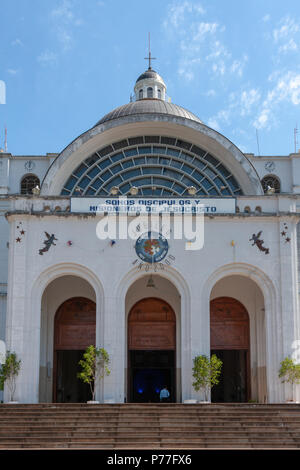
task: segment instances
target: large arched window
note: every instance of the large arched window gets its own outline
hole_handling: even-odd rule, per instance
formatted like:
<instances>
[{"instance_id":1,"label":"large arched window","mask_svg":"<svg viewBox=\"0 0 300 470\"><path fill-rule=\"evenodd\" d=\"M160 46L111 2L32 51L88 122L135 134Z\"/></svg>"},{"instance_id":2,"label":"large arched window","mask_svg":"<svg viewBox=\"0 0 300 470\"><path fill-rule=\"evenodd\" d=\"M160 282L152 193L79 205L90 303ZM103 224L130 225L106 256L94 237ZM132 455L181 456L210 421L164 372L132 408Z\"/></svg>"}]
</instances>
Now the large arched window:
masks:
<instances>
[{"instance_id":1,"label":"large arched window","mask_svg":"<svg viewBox=\"0 0 300 470\"><path fill-rule=\"evenodd\" d=\"M280 193L281 189L280 181L279 180L276 176L272 175L265 175L261 181L261 182L264 192L264 193L268 193L268 191L270 192L273 188L275 193Z\"/></svg>"},{"instance_id":2,"label":"large arched window","mask_svg":"<svg viewBox=\"0 0 300 470\"><path fill-rule=\"evenodd\" d=\"M139 92L139 99L143 99L143 89L140 89Z\"/></svg>"},{"instance_id":3,"label":"large arched window","mask_svg":"<svg viewBox=\"0 0 300 470\"><path fill-rule=\"evenodd\" d=\"M28 174L24 176L23 175L20 186L20 193L23 194L32 194L32 189L36 187L36 186L40 186L40 181L38 177L36 175L32 174Z\"/></svg>"},{"instance_id":4,"label":"large arched window","mask_svg":"<svg viewBox=\"0 0 300 470\"><path fill-rule=\"evenodd\" d=\"M161 91L159 88L157 91L157 95L158 99L161 99Z\"/></svg>"},{"instance_id":5,"label":"large arched window","mask_svg":"<svg viewBox=\"0 0 300 470\"><path fill-rule=\"evenodd\" d=\"M243 194L242 190L234 176L216 157L192 143L177 138L155 135L157 136L137 136L118 141L100 149L85 160L77 167L66 181L61 193L63 195L87 196L94 195L106 196L112 193L112 189L117 189L117 195L132 194L133 187L139 196L189 196L191 193L196 196L232 196Z\"/></svg>"}]
</instances>

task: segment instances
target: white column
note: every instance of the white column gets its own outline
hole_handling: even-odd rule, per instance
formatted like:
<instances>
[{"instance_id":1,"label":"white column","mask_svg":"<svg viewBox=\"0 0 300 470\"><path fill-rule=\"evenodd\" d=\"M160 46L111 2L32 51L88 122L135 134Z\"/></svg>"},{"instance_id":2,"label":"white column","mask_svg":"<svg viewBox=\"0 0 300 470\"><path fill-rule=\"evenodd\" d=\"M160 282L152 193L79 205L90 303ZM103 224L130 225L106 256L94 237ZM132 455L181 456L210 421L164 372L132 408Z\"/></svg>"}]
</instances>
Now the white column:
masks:
<instances>
[{"instance_id":1,"label":"white column","mask_svg":"<svg viewBox=\"0 0 300 470\"><path fill-rule=\"evenodd\" d=\"M210 310L209 297L202 299L199 296L199 285L195 285L191 293L191 320L190 325L191 349L191 353L189 371L189 376L187 376L189 388L189 395L184 398L191 398L199 400L205 398L200 393L195 391L192 385L193 379L192 370L194 357L198 355L205 355L210 358Z\"/></svg>"},{"instance_id":2,"label":"white column","mask_svg":"<svg viewBox=\"0 0 300 470\"><path fill-rule=\"evenodd\" d=\"M21 368L17 380L15 399L23 403L38 403L38 398L39 364L40 316L36 312L32 312L33 307L31 304L31 289L27 287L26 283L28 274L27 259L28 250L27 245L28 235L26 222L23 220L20 226L18 218L10 223L11 230L10 235L8 282L8 299L7 312L6 333L7 349L16 353L21 362ZM5 401L8 401L8 392L5 387ZM21 230L25 231L24 235L19 234ZM17 242L18 237L21 241Z\"/></svg>"},{"instance_id":3,"label":"white column","mask_svg":"<svg viewBox=\"0 0 300 470\"><path fill-rule=\"evenodd\" d=\"M104 288L105 296L104 300L103 323L103 340L101 344L106 349L110 356L110 365L109 367L111 371L110 375L104 378L103 383L103 393L102 400L107 401L112 401L116 403L123 403L126 392L125 387L125 359L126 355L125 346L125 300L118 297L114 296L108 286Z\"/></svg>"},{"instance_id":4,"label":"white column","mask_svg":"<svg viewBox=\"0 0 300 470\"><path fill-rule=\"evenodd\" d=\"M297 248L297 240L296 225L297 221L290 218L280 218L280 224L280 283L281 301L279 333L281 334L281 344L278 349L279 355L273 359L277 360L274 369L277 373L277 378L281 360L288 356L292 357L295 352L296 345L300 338L299 300L298 297ZM289 384L282 385L280 379L276 378L278 386L281 390L280 399L284 401L291 399L300 399L300 394L299 387L294 387L294 391ZM286 232L283 236L281 232ZM296 388L299 390L296 392Z\"/></svg>"}]
</instances>

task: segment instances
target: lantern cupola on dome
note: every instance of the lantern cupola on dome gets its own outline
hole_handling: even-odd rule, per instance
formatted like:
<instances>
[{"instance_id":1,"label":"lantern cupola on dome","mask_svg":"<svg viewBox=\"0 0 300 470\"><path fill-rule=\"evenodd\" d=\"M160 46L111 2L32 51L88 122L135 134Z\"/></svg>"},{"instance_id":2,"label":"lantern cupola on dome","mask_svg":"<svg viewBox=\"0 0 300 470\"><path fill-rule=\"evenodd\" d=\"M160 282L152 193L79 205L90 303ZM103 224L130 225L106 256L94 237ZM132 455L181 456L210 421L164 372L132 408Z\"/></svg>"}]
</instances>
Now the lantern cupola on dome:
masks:
<instances>
[{"instance_id":1,"label":"lantern cupola on dome","mask_svg":"<svg viewBox=\"0 0 300 470\"><path fill-rule=\"evenodd\" d=\"M146 59L150 62L147 70L139 76L136 82L134 89L136 100L147 99L157 99L165 101L166 99L166 86L164 81L160 75L156 71L152 69L151 62L154 58L151 57L150 44L150 39L149 42L149 54Z\"/></svg>"}]
</instances>

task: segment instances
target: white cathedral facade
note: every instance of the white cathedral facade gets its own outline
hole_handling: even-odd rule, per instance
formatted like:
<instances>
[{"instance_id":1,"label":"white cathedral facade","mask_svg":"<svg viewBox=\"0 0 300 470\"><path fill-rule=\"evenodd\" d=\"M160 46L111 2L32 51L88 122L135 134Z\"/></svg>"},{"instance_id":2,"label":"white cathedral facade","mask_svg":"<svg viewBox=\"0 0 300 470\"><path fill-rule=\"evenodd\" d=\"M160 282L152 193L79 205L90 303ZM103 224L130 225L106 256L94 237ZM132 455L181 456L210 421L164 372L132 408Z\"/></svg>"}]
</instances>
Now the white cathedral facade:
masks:
<instances>
[{"instance_id":1,"label":"white cathedral facade","mask_svg":"<svg viewBox=\"0 0 300 470\"><path fill-rule=\"evenodd\" d=\"M197 355L216 353L223 362L221 383L212 390L211 400L215 402L244 402L273 403L300 398L300 391L280 382L278 372L281 360L298 352L300 342L299 262L300 170L300 153L281 156L257 156L243 153L227 138L204 124L196 115L167 100L165 82L150 66L136 81L134 100L108 113L97 124L70 143L61 153L38 156L21 156L0 152L0 336L8 350L16 352L21 364L15 399L22 403L83 402L88 399L87 388L77 379L78 363L84 349L91 344L105 348L109 354L111 373L97 385L96 398L102 402L156 402L161 387L168 385L173 403L200 397L192 387L193 358ZM143 201L147 204L172 203L192 205L199 200L204 206L204 245L198 250L186 249L186 239L172 238L175 216L171 217L171 237L150 237L100 239L96 233L97 225L108 213L96 209L101 201L115 208L116 201L125 196L132 201ZM8 395L5 389L2 399L7 402Z\"/></svg>"}]
</instances>

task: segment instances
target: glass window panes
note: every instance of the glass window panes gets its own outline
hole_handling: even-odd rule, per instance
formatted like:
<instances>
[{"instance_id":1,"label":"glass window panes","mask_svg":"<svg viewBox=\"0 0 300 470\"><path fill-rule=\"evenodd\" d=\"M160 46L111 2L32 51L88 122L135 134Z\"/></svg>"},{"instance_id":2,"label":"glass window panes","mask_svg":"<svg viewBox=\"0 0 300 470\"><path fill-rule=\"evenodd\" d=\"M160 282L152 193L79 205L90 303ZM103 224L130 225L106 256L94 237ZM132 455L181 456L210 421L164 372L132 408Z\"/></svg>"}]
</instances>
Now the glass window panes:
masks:
<instances>
[{"instance_id":1,"label":"glass window panes","mask_svg":"<svg viewBox=\"0 0 300 470\"><path fill-rule=\"evenodd\" d=\"M67 182L65 186L67 189L72 190L77 183L78 179L73 176L71 176Z\"/></svg>"},{"instance_id":2,"label":"glass window panes","mask_svg":"<svg viewBox=\"0 0 300 470\"><path fill-rule=\"evenodd\" d=\"M89 195L94 195L96 191L96 190L91 187L86 191L86 193L84 194Z\"/></svg>"},{"instance_id":3,"label":"glass window panes","mask_svg":"<svg viewBox=\"0 0 300 470\"><path fill-rule=\"evenodd\" d=\"M206 175L213 179L216 175L215 171L214 173L213 170L208 167L205 170Z\"/></svg>"},{"instance_id":4,"label":"glass window panes","mask_svg":"<svg viewBox=\"0 0 300 470\"><path fill-rule=\"evenodd\" d=\"M177 168L181 168L182 164L182 162L181 161L172 159L170 163L170 166Z\"/></svg>"},{"instance_id":5,"label":"glass window panes","mask_svg":"<svg viewBox=\"0 0 300 470\"><path fill-rule=\"evenodd\" d=\"M135 158L134 161L135 165L140 165L145 164L145 157L138 157L140 158Z\"/></svg>"},{"instance_id":6,"label":"glass window panes","mask_svg":"<svg viewBox=\"0 0 300 470\"><path fill-rule=\"evenodd\" d=\"M179 151L169 148L167 148L167 152L166 152L167 154L172 156L179 157L180 153Z\"/></svg>"},{"instance_id":7,"label":"glass window panes","mask_svg":"<svg viewBox=\"0 0 300 470\"><path fill-rule=\"evenodd\" d=\"M125 194L129 191L131 186L130 183L127 183L121 186L120 187L120 193Z\"/></svg>"},{"instance_id":8,"label":"glass window panes","mask_svg":"<svg viewBox=\"0 0 300 470\"><path fill-rule=\"evenodd\" d=\"M99 178L97 178L94 182L93 180L92 186L96 189L98 190L103 183L103 181Z\"/></svg>"},{"instance_id":9,"label":"glass window panes","mask_svg":"<svg viewBox=\"0 0 300 470\"><path fill-rule=\"evenodd\" d=\"M117 153L110 157L112 162L116 162L124 158L124 157L123 153Z\"/></svg>"},{"instance_id":10,"label":"glass window panes","mask_svg":"<svg viewBox=\"0 0 300 470\"><path fill-rule=\"evenodd\" d=\"M161 174L162 170L162 168L160 167L144 167L143 170L143 174Z\"/></svg>"},{"instance_id":11,"label":"glass window panes","mask_svg":"<svg viewBox=\"0 0 300 470\"><path fill-rule=\"evenodd\" d=\"M166 186L171 187L173 183L173 182L169 180L156 177L154 177L153 180L153 184L155 185Z\"/></svg>"},{"instance_id":12,"label":"glass window panes","mask_svg":"<svg viewBox=\"0 0 300 470\"><path fill-rule=\"evenodd\" d=\"M170 159L168 158L163 157L159 158L159 164L164 165L169 165L170 163Z\"/></svg>"},{"instance_id":13,"label":"glass window panes","mask_svg":"<svg viewBox=\"0 0 300 470\"><path fill-rule=\"evenodd\" d=\"M122 170L122 166L119 164L116 165L110 168L111 172L114 174L120 172Z\"/></svg>"},{"instance_id":14,"label":"glass window panes","mask_svg":"<svg viewBox=\"0 0 300 470\"><path fill-rule=\"evenodd\" d=\"M127 168L134 166L133 160L129 159L131 160L124 161L123 160L122 165L124 169Z\"/></svg>"},{"instance_id":15,"label":"glass window panes","mask_svg":"<svg viewBox=\"0 0 300 470\"><path fill-rule=\"evenodd\" d=\"M151 147L147 146L149 147L138 147L138 150L139 154L145 154L152 153Z\"/></svg>"},{"instance_id":16,"label":"glass window panes","mask_svg":"<svg viewBox=\"0 0 300 470\"><path fill-rule=\"evenodd\" d=\"M182 194L182 192L183 192L185 188L182 186L181 186L177 183L176 182L173 186L173 188L177 193Z\"/></svg>"},{"instance_id":17,"label":"glass window panes","mask_svg":"<svg viewBox=\"0 0 300 470\"><path fill-rule=\"evenodd\" d=\"M153 149L153 153L156 154L165 154L166 150L166 147L160 147L154 146Z\"/></svg>"},{"instance_id":18,"label":"glass window panes","mask_svg":"<svg viewBox=\"0 0 300 470\"><path fill-rule=\"evenodd\" d=\"M158 157L150 156L152 157L148 156L150 157L147 157L147 163L150 164L157 164L158 162Z\"/></svg>"},{"instance_id":19,"label":"glass window panes","mask_svg":"<svg viewBox=\"0 0 300 470\"><path fill-rule=\"evenodd\" d=\"M85 164L81 164L74 172L74 175L78 177L79 177L87 170L87 166Z\"/></svg>"},{"instance_id":20,"label":"glass window panes","mask_svg":"<svg viewBox=\"0 0 300 470\"><path fill-rule=\"evenodd\" d=\"M131 149L125 150L124 153L126 157L128 157L133 156L138 154L137 149L138 148L133 148Z\"/></svg>"},{"instance_id":21,"label":"glass window panes","mask_svg":"<svg viewBox=\"0 0 300 470\"><path fill-rule=\"evenodd\" d=\"M193 168L185 164L184 164L181 169L187 173L189 173L189 174L193 172Z\"/></svg>"},{"instance_id":22,"label":"glass window panes","mask_svg":"<svg viewBox=\"0 0 300 470\"><path fill-rule=\"evenodd\" d=\"M87 174L89 177L93 179L96 175L100 173L100 170L98 166L96 166L92 168Z\"/></svg>"},{"instance_id":23,"label":"glass window panes","mask_svg":"<svg viewBox=\"0 0 300 470\"><path fill-rule=\"evenodd\" d=\"M83 189L86 188L86 187L91 181L86 175L77 185L81 188Z\"/></svg>"},{"instance_id":24,"label":"glass window panes","mask_svg":"<svg viewBox=\"0 0 300 470\"><path fill-rule=\"evenodd\" d=\"M109 190L114 186L118 186L122 181L122 179L118 176L114 178L104 187L108 190Z\"/></svg>"},{"instance_id":25,"label":"glass window panes","mask_svg":"<svg viewBox=\"0 0 300 470\"><path fill-rule=\"evenodd\" d=\"M108 145L96 152L79 165L65 183L62 194L67 195L72 194L77 185L84 190L84 194L88 195L99 194L110 194L104 182L116 175L121 178L121 185L124 178L127 182L123 186L123 195L133 185L135 181L139 181L138 185L146 185L145 192L140 188L140 194L162 195L164 187L173 194L186 194L186 189L181 184L187 186L196 186L196 180L200 186L197 195L206 194L208 190L211 195L224 194L222 195L243 194L235 178L219 160L199 147L172 137L164 136L136 136ZM158 176L163 174L167 178L160 178L158 183ZM110 188L115 178L108 183ZM147 178L138 178L147 174ZM155 183L159 186L155 191ZM204 178L205 173L209 178ZM132 145L136 147L127 148Z\"/></svg>"},{"instance_id":26,"label":"glass window panes","mask_svg":"<svg viewBox=\"0 0 300 470\"><path fill-rule=\"evenodd\" d=\"M173 170L164 168L163 173L163 174L172 178L177 179L181 177L180 173L177 172Z\"/></svg>"},{"instance_id":27,"label":"glass window panes","mask_svg":"<svg viewBox=\"0 0 300 470\"><path fill-rule=\"evenodd\" d=\"M137 169L133 169L126 172L122 174L123 178L126 179L132 178L140 175L141 173L140 169L138 167Z\"/></svg>"},{"instance_id":28,"label":"glass window panes","mask_svg":"<svg viewBox=\"0 0 300 470\"><path fill-rule=\"evenodd\" d=\"M104 181L105 181L111 177L112 175L112 173L108 170L102 174L101 177Z\"/></svg>"},{"instance_id":29,"label":"glass window panes","mask_svg":"<svg viewBox=\"0 0 300 470\"><path fill-rule=\"evenodd\" d=\"M102 170L109 166L111 163L112 162L108 159L106 159L99 163L99 166Z\"/></svg>"}]
</instances>

